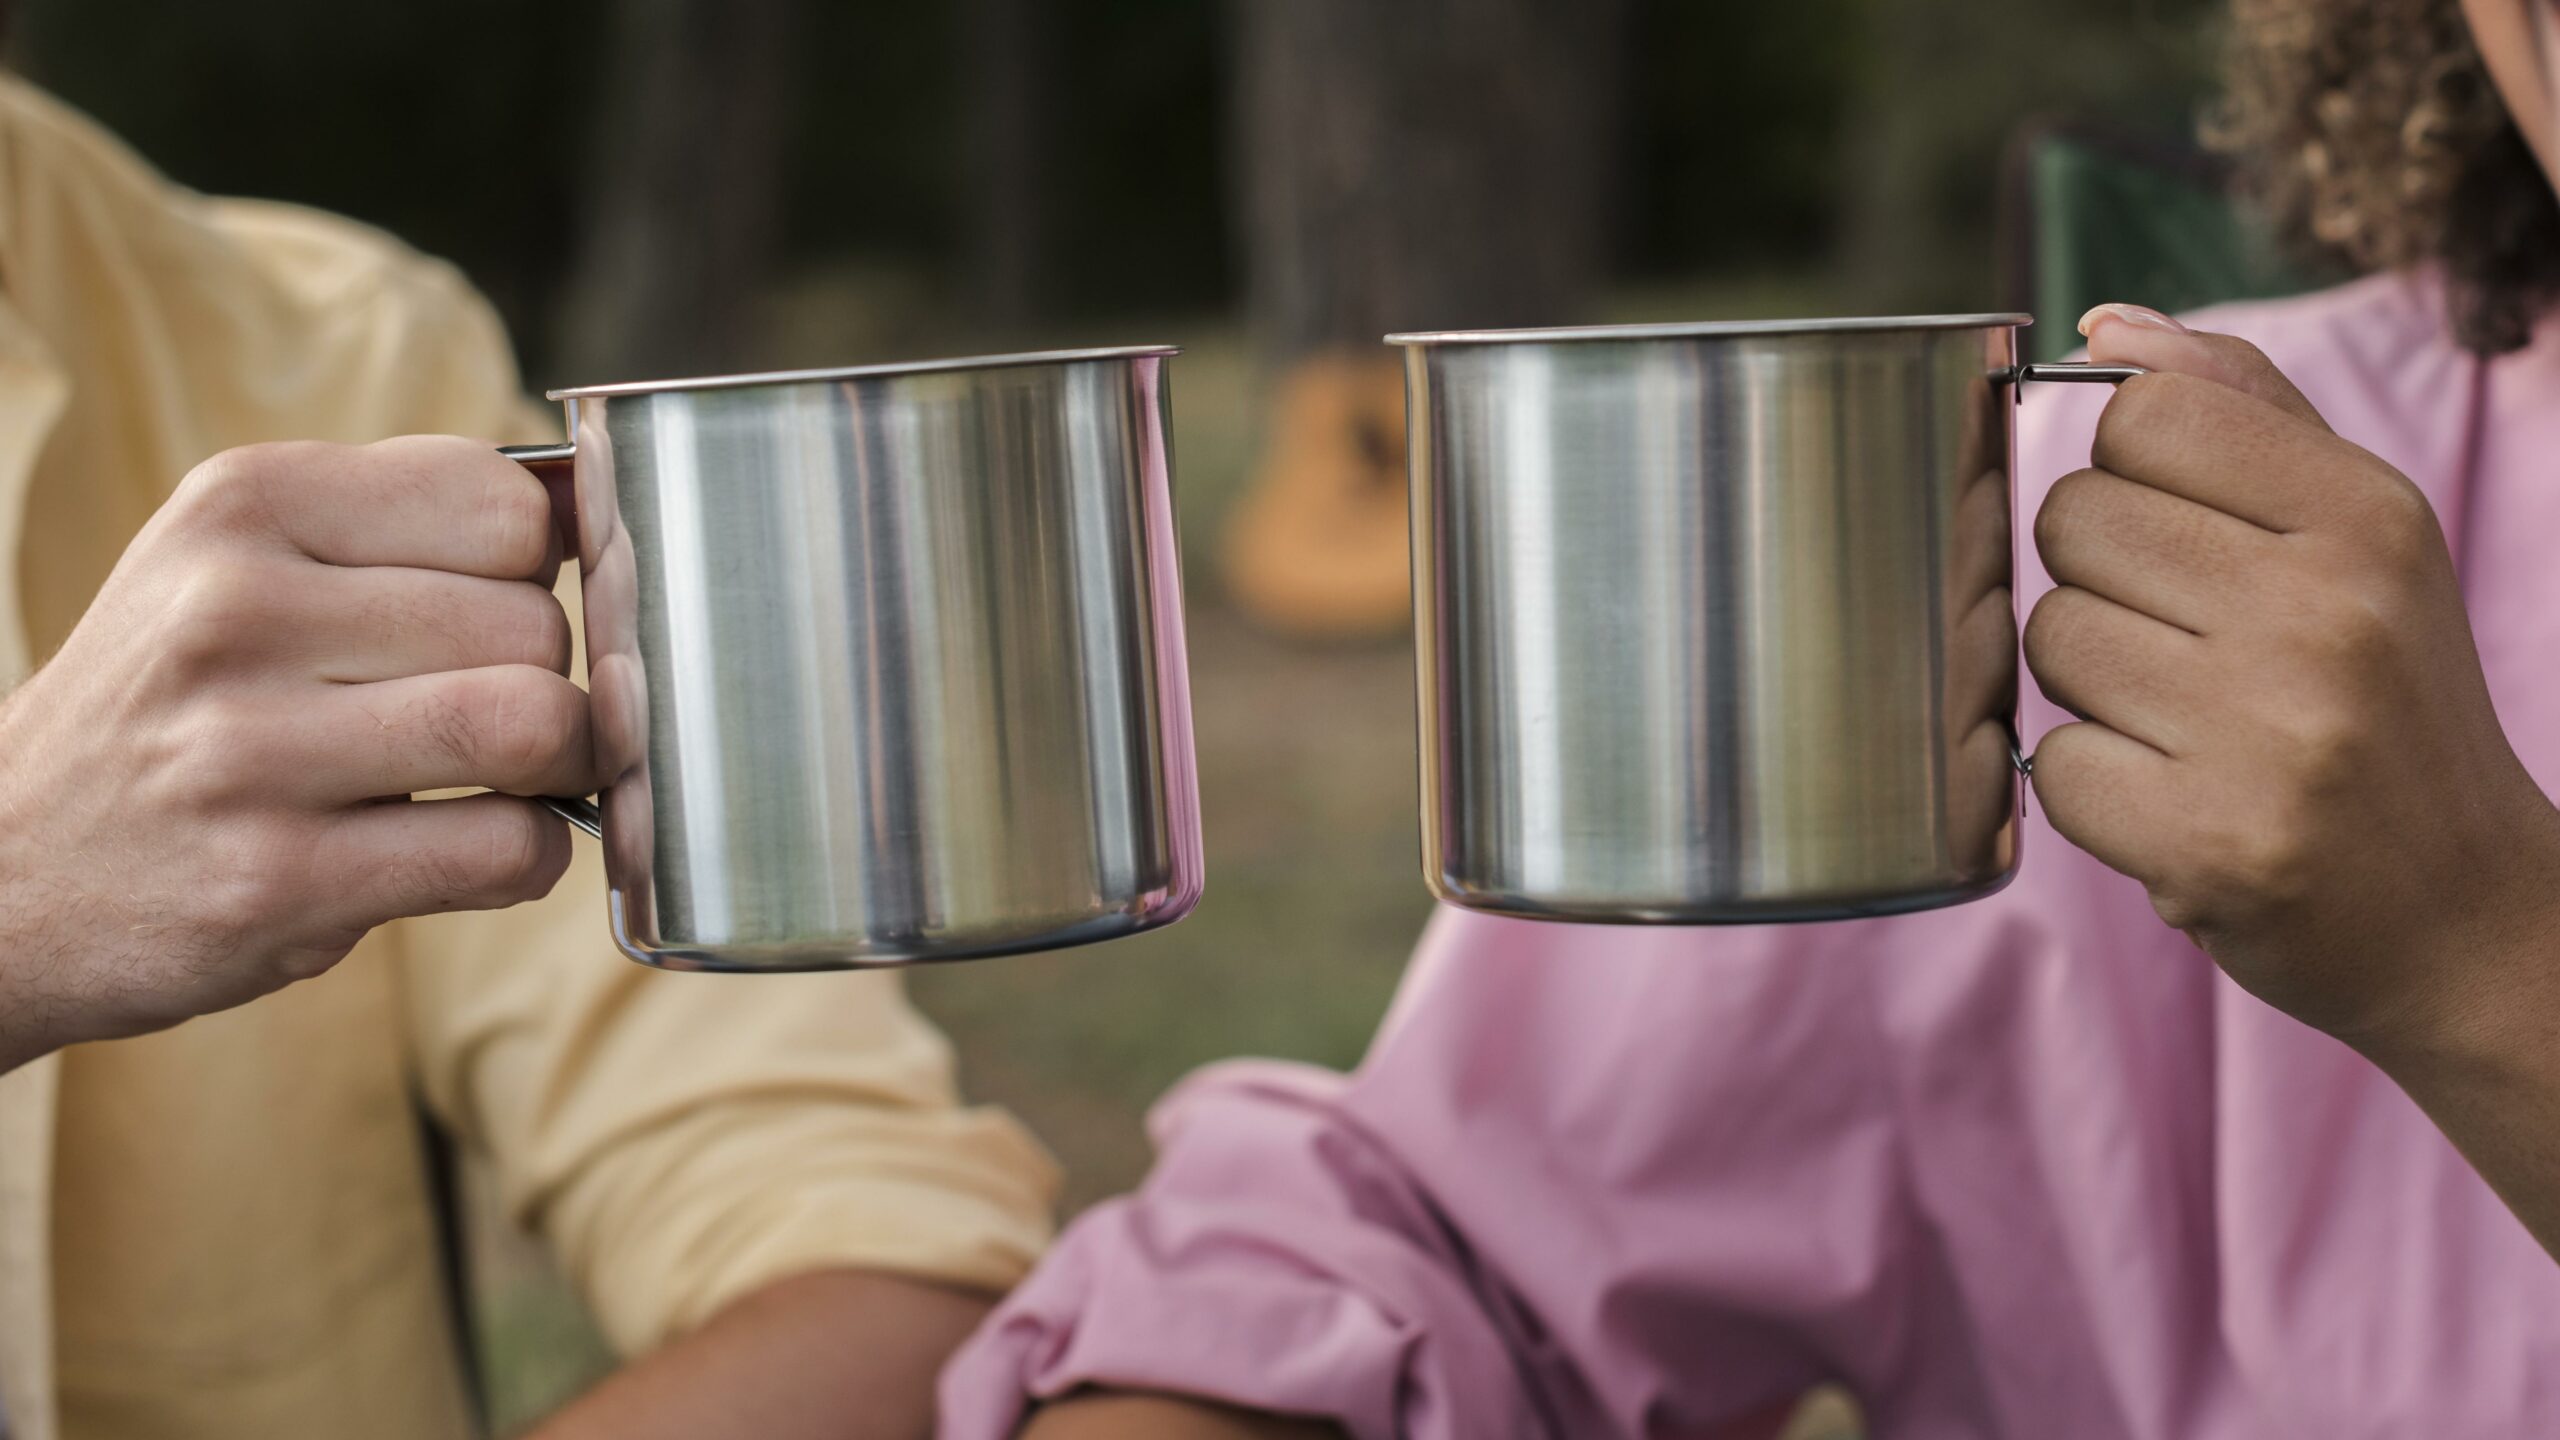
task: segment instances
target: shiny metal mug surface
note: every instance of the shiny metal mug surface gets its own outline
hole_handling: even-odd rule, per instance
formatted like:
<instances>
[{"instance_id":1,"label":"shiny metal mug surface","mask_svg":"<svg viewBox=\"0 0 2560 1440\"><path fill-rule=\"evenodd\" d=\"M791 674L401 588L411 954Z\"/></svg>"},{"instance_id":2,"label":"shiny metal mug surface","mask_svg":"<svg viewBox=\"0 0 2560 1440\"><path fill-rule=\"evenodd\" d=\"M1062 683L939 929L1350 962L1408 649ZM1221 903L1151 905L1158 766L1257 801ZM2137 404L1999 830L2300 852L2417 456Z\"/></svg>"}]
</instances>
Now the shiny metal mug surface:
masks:
<instances>
[{"instance_id":1,"label":"shiny metal mug surface","mask_svg":"<svg viewBox=\"0 0 2560 1440\"><path fill-rule=\"evenodd\" d=\"M1201 893L1202 859L1166 438L1165 346L561 390L572 442L507 453L572 485L595 735L612 781L600 803L614 939L631 958L670 969L750 971L844 968L975 957L1109 939L1178 920Z\"/></svg>"},{"instance_id":2,"label":"shiny metal mug surface","mask_svg":"<svg viewBox=\"0 0 2560 1440\"><path fill-rule=\"evenodd\" d=\"M1995 315L1396 335L1406 355L1425 879L1443 901L1492 913L1559 920L1689 924L1833 919L1929 908L1996 892L2019 864L2018 672L2011 515L2014 393L2028 379L2125 379L2122 368L2016 364L2015 331L2029 316Z\"/></svg>"}]
</instances>

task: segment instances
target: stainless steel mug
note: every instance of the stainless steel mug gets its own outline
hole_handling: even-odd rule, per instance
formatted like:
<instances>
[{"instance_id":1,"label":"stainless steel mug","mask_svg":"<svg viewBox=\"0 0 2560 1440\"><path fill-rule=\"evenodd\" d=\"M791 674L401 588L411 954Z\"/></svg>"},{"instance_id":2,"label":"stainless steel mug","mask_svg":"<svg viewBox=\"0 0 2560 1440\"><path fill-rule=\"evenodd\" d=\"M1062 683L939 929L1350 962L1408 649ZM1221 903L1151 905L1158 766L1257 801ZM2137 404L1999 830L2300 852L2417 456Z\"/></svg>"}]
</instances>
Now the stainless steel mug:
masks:
<instances>
[{"instance_id":1,"label":"stainless steel mug","mask_svg":"<svg viewBox=\"0 0 2560 1440\"><path fill-rule=\"evenodd\" d=\"M1988 315L1393 335L1406 355L1425 875L1440 899L1480 911L1557 920L1695 923L1819 920L1921 909L1991 894L2018 866L2017 652L2011 528L2014 395L2026 379L2124 379L2121 367L2017 364L2014 341L2026 315Z\"/></svg>"},{"instance_id":2,"label":"stainless steel mug","mask_svg":"<svg viewBox=\"0 0 2560 1440\"><path fill-rule=\"evenodd\" d=\"M558 801L605 842L613 938L633 960L679 970L775 971L889 965L1065 946L1143 931L1181 918L1201 894L1202 857L1166 436L1165 347L1077 351L562 390L572 442L507 452L572 487L596 745L614 779L595 813Z\"/></svg>"}]
</instances>

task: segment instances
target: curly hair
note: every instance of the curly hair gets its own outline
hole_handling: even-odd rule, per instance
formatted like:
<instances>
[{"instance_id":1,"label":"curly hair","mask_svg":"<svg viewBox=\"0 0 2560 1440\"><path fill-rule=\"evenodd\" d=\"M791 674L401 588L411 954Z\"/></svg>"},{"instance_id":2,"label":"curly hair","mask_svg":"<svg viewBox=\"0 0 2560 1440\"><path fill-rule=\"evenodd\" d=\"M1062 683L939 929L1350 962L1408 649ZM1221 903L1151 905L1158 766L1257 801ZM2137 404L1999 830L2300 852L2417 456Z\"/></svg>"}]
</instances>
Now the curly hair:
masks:
<instances>
[{"instance_id":1,"label":"curly hair","mask_svg":"<svg viewBox=\"0 0 2560 1440\"><path fill-rule=\"evenodd\" d=\"M2455 0L2234 0L2224 99L2206 126L2207 143L2237 160L2243 186L2287 239L2314 255L2365 270L2434 264L2447 281L2452 327L2459 343L2486 355L2525 345L2536 320L2560 298L2560 200L2492 85Z\"/></svg>"}]
</instances>

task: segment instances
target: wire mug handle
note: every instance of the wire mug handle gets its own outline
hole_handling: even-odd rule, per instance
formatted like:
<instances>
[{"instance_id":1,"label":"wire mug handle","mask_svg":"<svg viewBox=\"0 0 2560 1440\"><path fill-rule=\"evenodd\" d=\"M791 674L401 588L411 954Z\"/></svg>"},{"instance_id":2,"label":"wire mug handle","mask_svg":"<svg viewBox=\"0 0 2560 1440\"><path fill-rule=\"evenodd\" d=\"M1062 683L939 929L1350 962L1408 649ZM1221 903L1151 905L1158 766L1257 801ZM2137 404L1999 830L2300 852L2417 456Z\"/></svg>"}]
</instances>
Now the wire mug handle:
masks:
<instances>
[{"instance_id":1,"label":"wire mug handle","mask_svg":"<svg viewBox=\"0 0 2560 1440\"><path fill-rule=\"evenodd\" d=\"M2020 363L2009 372L2009 379L2020 385L2032 382L2098 382L2116 384L2150 372L2143 366L2096 364L2088 362L2060 361Z\"/></svg>"},{"instance_id":2,"label":"wire mug handle","mask_svg":"<svg viewBox=\"0 0 2560 1440\"><path fill-rule=\"evenodd\" d=\"M519 463L545 485L552 495L555 516L565 518L574 515L574 491L572 487L572 468L575 452L574 443L505 446L497 447L500 454ZM591 798L542 796L533 798L574 827L601 841L602 837L600 810Z\"/></svg>"},{"instance_id":3,"label":"wire mug handle","mask_svg":"<svg viewBox=\"0 0 2560 1440\"><path fill-rule=\"evenodd\" d=\"M2020 363L1999 374L2002 380L2021 390L2025 384L2033 382L2119 383L2150 372L2145 367L2072 361ZM2035 757L2025 749L2013 726L2010 736L2009 751L2014 768L2023 779L2033 780Z\"/></svg>"}]
</instances>

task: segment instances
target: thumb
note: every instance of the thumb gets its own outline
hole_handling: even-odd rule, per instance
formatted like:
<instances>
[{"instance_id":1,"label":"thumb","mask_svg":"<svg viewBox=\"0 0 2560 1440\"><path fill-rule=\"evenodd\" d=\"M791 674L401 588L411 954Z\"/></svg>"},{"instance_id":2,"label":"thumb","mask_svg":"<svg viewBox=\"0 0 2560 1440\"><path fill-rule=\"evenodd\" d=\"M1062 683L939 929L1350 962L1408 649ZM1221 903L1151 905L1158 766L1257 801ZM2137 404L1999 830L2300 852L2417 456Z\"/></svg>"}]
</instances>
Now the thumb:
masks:
<instances>
[{"instance_id":1,"label":"thumb","mask_svg":"<svg viewBox=\"0 0 2560 1440\"><path fill-rule=\"evenodd\" d=\"M2255 345L2234 336L2191 330L2166 314L2138 305L2106 303L2089 310L2077 324L2087 341L2092 362L2135 365L2155 371L2179 373L2212 381L2251 396L2324 429L2328 428L2317 410Z\"/></svg>"}]
</instances>

